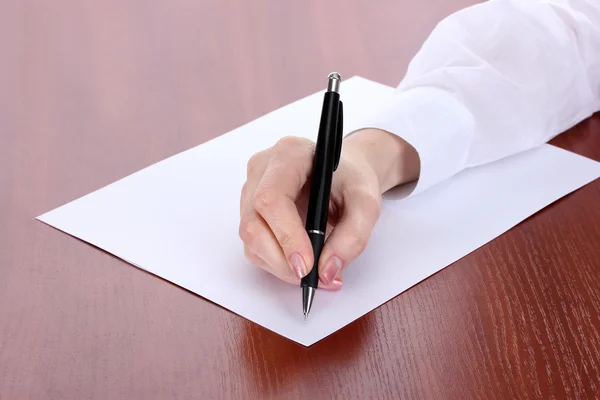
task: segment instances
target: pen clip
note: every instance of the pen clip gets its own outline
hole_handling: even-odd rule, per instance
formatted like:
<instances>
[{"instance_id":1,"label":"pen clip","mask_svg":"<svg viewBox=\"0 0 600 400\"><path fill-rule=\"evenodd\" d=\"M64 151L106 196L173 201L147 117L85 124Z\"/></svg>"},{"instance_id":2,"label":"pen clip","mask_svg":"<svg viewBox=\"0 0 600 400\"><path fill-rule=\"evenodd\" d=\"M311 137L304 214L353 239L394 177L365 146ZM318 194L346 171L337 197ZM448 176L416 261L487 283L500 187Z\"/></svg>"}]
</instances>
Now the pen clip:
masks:
<instances>
[{"instance_id":1,"label":"pen clip","mask_svg":"<svg viewBox=\"0 0 600 400\"><path fill-rule=\"evenodd\" d=\"M333 170L335 171L338 167L341 156L342 145L343 137L343 104L340 99L339 103L337 119L336 128L336 136L335 140L336 146L336 152Z\"/></svg>"}]
</instances>

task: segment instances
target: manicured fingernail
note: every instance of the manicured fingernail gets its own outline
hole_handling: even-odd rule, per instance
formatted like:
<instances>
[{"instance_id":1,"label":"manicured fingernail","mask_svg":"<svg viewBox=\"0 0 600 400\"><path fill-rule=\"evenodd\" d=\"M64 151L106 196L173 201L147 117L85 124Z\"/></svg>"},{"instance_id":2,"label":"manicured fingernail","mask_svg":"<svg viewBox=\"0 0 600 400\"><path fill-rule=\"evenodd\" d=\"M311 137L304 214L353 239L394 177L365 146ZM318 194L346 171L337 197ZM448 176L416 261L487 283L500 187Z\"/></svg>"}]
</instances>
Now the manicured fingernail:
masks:
<instances>
[{"instance_id":1,"label":"manicured fingernail","mask_svg":"<svg viewBox=\"0 0 600 400\"><path fill-rule=\"evenodd\" d=\"M327 283L331 283L336 277L340 271L342 267L342 263L341 259L336 256L331 256L326 262L324 268L324 273L323 271L324 278Z\"/></svg>"},{"instance_id":2,"label":"manicured fingernail","mask_svg":"<svg viewBox=\"0 0 600 400\"><path fill-rule=\"evenodd\" d=\"M299 253L293 253L290 257L290 263L293 270L296 276L300 279L304 276L305 276L307 272L307 268L303 258L302 257Z\"/></svg>"},{"instance_id":3,"label":"manicured fingernail","mask_svg":"<svg viewBox=\"0 0 600 400\"><path fill-rule=\"evenodd\" d=\"M336 279L335 278L331 284L333 290L340 290L342 287L343 283L341 279L337 278Z\"/></svg>"}]
</instances>

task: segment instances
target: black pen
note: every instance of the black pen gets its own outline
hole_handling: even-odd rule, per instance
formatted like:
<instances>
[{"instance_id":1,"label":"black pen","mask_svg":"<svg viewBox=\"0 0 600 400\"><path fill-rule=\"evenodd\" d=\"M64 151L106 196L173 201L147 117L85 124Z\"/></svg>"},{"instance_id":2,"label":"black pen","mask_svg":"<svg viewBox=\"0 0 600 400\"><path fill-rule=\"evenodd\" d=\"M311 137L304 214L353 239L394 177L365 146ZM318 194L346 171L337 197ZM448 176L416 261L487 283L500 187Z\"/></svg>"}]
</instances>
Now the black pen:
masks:
<instances>
[{"instance_id":1,"label":"black pen","mask_svg":"<svg viewBox=\"0 0 600 400\"><path fill-rule=\"evenodd\" d=\"M333 171L337 169L340 159L343 134L343 105L340 99L339 91L341 76L335 72L328 75L328 88L325 92L313 164L309 199L306 222L306 229L313 247L314 263L310 271L301 281L304 319L306 320L311 308L315 292L318 287L318 262L325 240Z\"/></svg>"}]
</instances>

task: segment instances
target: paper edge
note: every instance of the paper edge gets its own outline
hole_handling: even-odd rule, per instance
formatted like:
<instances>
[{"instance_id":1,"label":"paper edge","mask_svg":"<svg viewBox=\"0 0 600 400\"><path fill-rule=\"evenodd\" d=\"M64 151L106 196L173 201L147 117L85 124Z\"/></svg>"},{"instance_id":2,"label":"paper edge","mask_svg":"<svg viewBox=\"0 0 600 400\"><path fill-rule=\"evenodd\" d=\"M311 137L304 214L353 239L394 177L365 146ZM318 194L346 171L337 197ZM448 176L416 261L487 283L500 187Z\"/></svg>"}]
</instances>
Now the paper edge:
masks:
<instances>
[{"instance_id":1,"label":"paper edge","mask_svg":"<svg viewBox=\"0 0 600 400\"><path fill-rule=\"evenodd\" d=\"M223 310L256 324L269 331L308 348L316 344L353 323L364 316L372 312L413 288L423 282L436 275L457 262L483 247L512 229L516 227L532 216L544 210L550 205L579 190L600 178L600 172L591 175L582 182L560 196L546 203L540 208L535 211L528 213L516 223L508 228L504 229L498 234L491 239L478 246L464 255L452 261L432 274L425 277L404 290L388 298L369 310L357 316L343 325L324 336L314 341L306 341L294 339L266 326L255 320L243 315L229 307L221 304L209 297L197 293L183 285L172 281L153 272L148 270L124 257L86 240L72 233L53 225L41 216L35 218L47 226L72 237L92 247L116 258L132 266L188 292L193 295L214 304ZM594 163L599 163L599 162L561 148L548 144L542 146L550 146L559 151L570 153L575 156L582 157Z\"/></svg>"},{"instance_id":2,"label":"paper edge","mask_svg":"<svg viewBox=\"0 0 600 400\"><path fill-rule=\"evenodd\" d=\"M200 146L216 140L243 127L252 122L276 112L283 108L304 100L325 91L321 90L316 92L306 95L273 110L263 114L233 129L186 149L157 161L88 193L75 198L39 215L35 219L56 230L72 237L90 246L117 258L133 267L141 270L214 304L224 310L256 324L268 330L293 342L308 348L348 326L369 313L386 304L397 297L444 270L504 234L532 216L558 201L591 183L600 177L600 173L593 177L585 179L583 183L576 186L555 199L550 201L535 211L529 213L512 226L503 230L496 236L475 248L466 254L452 261L435 272L416 282L404 290L386 299L376 306L365 312L324 336L314 341L302 341L291 338L237 312L218 303L209 297L201 295L184 286L154 273L136 264L117 254L58 227L49 222L47 217L57 210L137 174L146 169L192 150ZM353 75L345 81L362 81L392 89L392 87L358 75ZM593 159L548 143L544 143L540 146L550 146L556 149L590 161L596 163L600 163ZM492 164L501 160L490 163Z\"/></svg>"}]
</instances>

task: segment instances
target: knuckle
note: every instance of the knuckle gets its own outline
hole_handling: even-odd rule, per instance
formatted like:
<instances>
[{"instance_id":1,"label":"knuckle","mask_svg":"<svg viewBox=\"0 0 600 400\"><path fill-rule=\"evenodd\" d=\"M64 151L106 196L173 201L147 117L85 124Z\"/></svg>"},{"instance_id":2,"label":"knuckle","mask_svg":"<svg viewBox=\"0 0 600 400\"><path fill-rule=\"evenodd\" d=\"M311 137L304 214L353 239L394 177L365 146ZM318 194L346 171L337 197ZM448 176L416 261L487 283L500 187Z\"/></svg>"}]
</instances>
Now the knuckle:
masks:
<instances>
[{"instance_id":1,"label":"knuckle","mask_svg":"<svg viewBox=\"0 0 600 400\"><path fill-rule=\"evenodd\" d=\"M256 210L260 213L264 212L271 209L277 202L277 194L273 190L267 189L260 189L255 192L253 199L253 205Z\"/></svg>"},{"instance_id":2,"label":"knuckle","mask_svg":"<svg viewBox=\"0 0 600 400\"><path fill-rule=\"evenodd\" d=\"M298 137L290 136L285 136L277 141L276 146L276 147L281 148L294 148L298 146L302 143L303 139Z\"/></svg>"},{"instance_id":3,"label":"knuckle","mask_svg":"<svg viewBox=\"0 0 600 400\"><path fill-rule=\"evenodd\" d=\"M257 164L260 157L261 157L260 153L254 153L249 159L247 163L247 169L250 170Z\"/></svg>"},{"instance_id":4,"label":"knuckle","mask_svg":"<svg viewBox=\"0 0 600 400\"><path fill-rule=\"evenodd\" d=\"M381 201L381 197L378 193L378 192L365 188L363 188L360 192L362 198L366 205L369 205L375 208L379 208L380 206Z\"/></svg>"},{"instance_id":5,"label":"knuckle","mask_svg":"<svg viewBox=\"0 0 600 400\"><path fill-rule=\"evenodd\" d=\"M307 149L312 149L312 143L309 139L298 137L291 136L287 136L282 138L277 142L275 146L279 152L286 154L292 155L305 154Z\"/></svg>"},{"instance_id":6,"label":"knuckle","mask_svg":"<svg viewBox=\"0 0 600 400\"><path fill-rule=\"evenodd\" d=\"M247 163L247 172L248 176L252 175L263 162L263 160L265 156L265 151L260 151L260 152L253 154L249 159Z\"/></svg>"},{"instance_id":7,"label":"knuckle","mask_svg":"<svg viewBox=\"0 0 600 400\"><path fill-rule=\"evenodd\" d=\"M280 234L278 238L279 243L283 250L288 249L289 249L293 247L294 241L293 235L285 231L281 233Z\"/></svg>"},{"instance_id":8,"label":"knuckle","mask_svg":"<svg viewBox=\"0 0 600 400\"><path fill-rule=\"evenodd\" d=\"M368 212L368 214L376 219L378 218L381 210L381 196L377 192L367 189L359 189L356 194L358 200L361 208Z\"/></svg>"},{"instance_id":9,"label":"knuckle","mask_svg":"<svg viewBox=\"0 0 600 400\"><path fill-rule=\"evenodd\" d=\"M243 219L240 223L239 230L239 235L241 239L247 246L251 247L256 240L259 235L260 229L259 222L254 220Z\"/></svg>"},{"instance_id":10,"label":"knuckle","mask_svg":"<svg viewBox=\"0 0 600 400\"><path fill-rule=\"evenodd\" d=\"M369 238L370 234L363 230L359 230L360 228L354 231L354 233L351 238L351 243L350 243L352 251L357 255L363 252L367 245Z\"/></svg>"}]
</instances>

